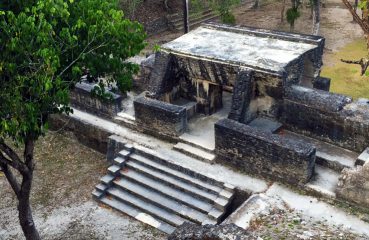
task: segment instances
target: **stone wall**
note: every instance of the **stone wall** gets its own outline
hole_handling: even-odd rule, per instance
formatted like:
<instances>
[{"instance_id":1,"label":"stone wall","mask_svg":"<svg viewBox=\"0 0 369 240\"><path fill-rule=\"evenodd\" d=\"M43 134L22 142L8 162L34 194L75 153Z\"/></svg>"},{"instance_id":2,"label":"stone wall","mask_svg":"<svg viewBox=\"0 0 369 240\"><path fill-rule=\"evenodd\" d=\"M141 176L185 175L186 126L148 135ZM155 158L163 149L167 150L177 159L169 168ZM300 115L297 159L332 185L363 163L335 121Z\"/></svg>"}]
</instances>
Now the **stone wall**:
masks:
<instances>
[{"instance_id":1,"label":"stone wall","mask_svg":"<svg viewBox=\"0 0 369 240\"><path fill-rule=\"evenodd\" d=\"M336 192L337 197L357 204L364 207L369 208L369 161L363 166L359 166L354 169L344 169L341 174Z\"/></svg>"},{"instance_id":2,"label":"stone wall","mask_svg":"<svg viewBox=\"0 0 369 240\"><path fill-rule=\"evenodd\" d=\"M322 90L324 91L328 91L330 90L330 86L331 80L330 78L320 77L318 77L318 79L317 77L313 83L313 87L316 89Z\"/></svg>"},{"instance_id":3,"label":"stone wall","mask_svg":"<svg viewBox=\"0 0 369 240\"><path fill-rule=\"evenodd\" d=\"M269 133L229 119L222 119L215 124L215 149L217 156L217 161L230 165L245 172L292 184L302 184L308 182L313 173L315 161L315 147L308 143L294 141L282 136Z\"/></svg>"},{"instance_id":4,"label":"stone wall","mask_svg":"<svg viewBox=\"0 0 369 240\"><path fill-rule=\"evenodd\" d=\"M250 103L252 99L253 84L254 84L253 80L253 76L254 72L246 69L247 70L240 71L236 80L235 86L234 86L233 90L231 110L227 118L234 120L238 122L247 123L255 117L250 115L248 111Z\"/></svg>"},{"instance_id":5,"label":"stone wall","mask_svg":"<svg viewBox=\"0 0 369 240\"><path fill-rule=\"evenodd\" d=\"M108 101L104 101L92 96L91 93L94 87L94 84L83 82L76 84L75 89L71 90L70 98L71 106L76 108L108 119L113 118L117 115L118 112L122 111L122 103L123 97L120 95L112 93L113 100L112 102Z\"/></svg>"},{"instance_id":6,"label":"stone wall","mask_svg":"<svg viewBox=\"0 0 369 240\"><path fill-rule=\"evenodd\" d=\"M343 147L354 151L361 152L369 145L369 104L364 101L362 103L358 102L352 102L352 99L343 95L330 93L325 91L306 88L299 86L292 86L291 88L287 88L285 92L283 115L279 120L291 130Z\"/></svg>"},{"instance_id":7,"label":"stone wall","mask_svg":"<svg viewBox=\"0 0 369 240\"><path fill-rule=\"evenodd\" d=\"M187 117L186 108L157 100L145 97L140 97L134 100L134 105L136 122L139 128L146 132L155 136L164 137L175 138L184 132L187 126Z\"/></svg>"},{"instance_id":8,"label":"stone wall","mask_svg":"<svg viewBox=\"0 0 369 240\"><path fill-rule=\"evenodd\" d=\"M100 128L95 125L92 125L75 118L60 114L55 114L50 116L49 123L50 121L50 129L56 131L61 131L59 130L67 131L71 131L82 144L97 151L106 155L108 143L108 138L112 133Z\"/></svg>"}]
</instances>

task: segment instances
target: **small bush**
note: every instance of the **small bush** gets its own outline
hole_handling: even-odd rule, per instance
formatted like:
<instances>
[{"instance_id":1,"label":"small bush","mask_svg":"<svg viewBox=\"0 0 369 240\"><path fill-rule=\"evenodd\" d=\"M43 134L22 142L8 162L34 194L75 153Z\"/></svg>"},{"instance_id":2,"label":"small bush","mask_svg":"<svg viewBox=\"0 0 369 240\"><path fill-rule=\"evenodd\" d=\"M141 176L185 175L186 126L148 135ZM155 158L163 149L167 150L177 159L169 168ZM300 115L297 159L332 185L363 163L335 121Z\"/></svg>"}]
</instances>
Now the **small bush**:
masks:
<instances>
[{"instance_id":1,"label":"small bush","mask_svg":"<svg viewBox=\"0 0 369 240\"><path fill-rule=\"evenodd\" d=\"M229 24L235 24L236 22L235 16L230 12L226 12L221 15L221 19L222 23Z\"/></svg>"}]
</instances>

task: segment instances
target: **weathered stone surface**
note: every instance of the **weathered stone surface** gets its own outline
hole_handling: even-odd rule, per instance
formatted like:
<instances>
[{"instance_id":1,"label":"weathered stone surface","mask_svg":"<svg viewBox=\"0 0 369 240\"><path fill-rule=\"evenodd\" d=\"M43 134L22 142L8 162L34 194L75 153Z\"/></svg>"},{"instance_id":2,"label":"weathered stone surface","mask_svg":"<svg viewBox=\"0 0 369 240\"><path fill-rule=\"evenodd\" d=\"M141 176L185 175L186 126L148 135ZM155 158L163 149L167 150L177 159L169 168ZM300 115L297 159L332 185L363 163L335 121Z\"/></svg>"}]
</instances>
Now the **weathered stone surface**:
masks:
<instances>
[{"instance_id":1,"label":"weathered stone surface","mask_svg":"<svg viewBox=\"0 0 369 240\"><path fill-rule=\"evenodd\" d=\"M135 117L137 125L144 131L154 135L162 137L165 136L172 137L176 137L183 133L187 126L187 117L186 108L149 98L145 97L140 97L134 100Z\"/></svg>"},{"instance_id":2,"label":"weathered stone surface","mask_svg":"<svg viewBox=\"0 0 369 240\"><path fill-rule=\"evenodd\" d=\"M229 119L222 119L215 124L215 151L217 155L217 161L225 163L243 171L261 176L265 176L282 182L286 182L292 184L299 184L306 183L311 178L315 162L315 154L316 150L314 146L308 143L294 141L282 136L269 133Z\"/></svg>"},{"instance_id":3,"label":"weathered stone surface","mask_svg":"<svg viewBox=\"0 0 369 240\"><path fill-rule=\"evenodd\" d=\"M169 52L189 55L201 58L214 59L218 61L227 62L233 65L237 65L255 68L270 72L281 72L291 62L297 59L305 53L322 48L321 42L324 47L324 39L321 37L314 37L303 35L293 34L289 34L273 31L268 31L244 27L230 27L226 25L212 24L205 24L195 30L163 45L162 49Z\"/></svg>"},{"instance_id":4,"label":"weathered stone surface","mask_svg":"<svg viewBox=\"0 0 369 240\"><path fill-rule=\"evenodd\" d=\"M313 84L313 87L317 89L325 91L329 91L330 87L331 80L332 79L323 77L319 77L317 78L316 78Z\"/></svg>"},{"instance_id":5,"label":"weathered stone surface","mask_svg":"<svg viewBox=\"0 0 369 240\"><path fill-rule=\"evenodd\" d=\"M295 102L302 105L306 105L312 108L323 111L330 112L336 112L342 110L344 106L352 101L352 99L344 95L331 93L325 91L308 88L296 85L294 85L289 88L285 88L285 100L288 101Z\"/></svg>"},{"instance_id":6,"label":"weathered stone surface","mask_svg":"<svg viewBox=\"0 0 369 240\"><path fill-rule=\"evenodd\" d=\"M252 240L257 238L249 233L245 230L239 227L234 224L220 225L205 225L203 226L195 224L188 223L186 222L176 229L168 238L168 240Z\"/></svg>"},{"instance_id":7,"label":"weathered stone surface","mask_svg":"<svg viewBox=\"0 0 369 240\"><path fill-rule=\"evenodd\" d=\"M174 57L170 54L162 52L157 52L155 56L155 62L152 69L150 77L149 91L153 97L158 98L164 94L172 91L175 86L179 84L175 77L175 70L177 67Z\"/></svg>"},{"instance_id":8,"label":"weathered stone surface","mask_svg":"<svg viewBox=\"0 0 369 240\"><path fill-rule=\"evenodd\" d=\"M307 88L300 86L294 86L286 90L282 116L279 120L283 123L290 129L334 144L357 152L362 152L369 144L369 104L362 100L351 103L352 99L343 95L335 94L324 91Z\"/></svg>"},{"instance_id":9,"label":"weathered stone surface","mask_svg":"<svg viewBox=\"0 0 369 240\"><path fill-rule=\"evenodd\" d=\"M91 93L95 85L90 83L85 82L81 82L76 84L75 89L71 90L70 98L71 106L84 111L106 118L112 118L116 116L118 112L122 111L122 106L121 101L122 103L123 97L122 96L111 92L109 92L113 98L113 102L107 101L103 101L98 98L92 96Z\"/></svg>"},{"instance_id":10,"label":"weathered stone surface","mask_svg":"<svg viewBox=\"0 0 369 240\"><path fill-rule=\"evenodd\" d=\"M106 155L108 163L109 162L113 162L115 158L119 151L121 151L126 143L126 141L121 137L117 135L110 135L108 139L107 150Z\"/></svg>"},{"instance_id":11,"label":"weathered stone surface","mask_svg":"<svg viewBox=\"0 0 369 240\"><path fill-rule=\"evenodd\" d=\"M228 118L236 121L245 123L249 121L252 117L247 114L252 95L253 83L253 74L254 72L247 69L239 72L235 85L233 89L232 101L232 105L231 110L228 116Z\"/></svg>"},{"instance_id":12,"label":"weathered stone surface","mask_svg":"<svg viewBox=\"0 0 369 240\"><path fill-rule=\"evenodd\" d=\"M285 202L280 198L276 196L271 197L263 193L258 194L254 194L248 198L245 202L224 221L223 224L230 224L232 223L244 229L248 229L253 221L257 220L260 216L264 215L268 215L272 212L278 209L279 211L283 210L287 210Z\"/></svg>"},{"instance_id":13,"label":"weathered stone surface","mask_svg":"<svg viewBox=\"0 0 369 240\"><path fill-rule=\"evenodd\" d=\"M362 166L358 166L354 169L344 169L341 174L336 191L337 197L357 204L364 207L369 208L369 161Z\"/></svg>"}]
</instances>

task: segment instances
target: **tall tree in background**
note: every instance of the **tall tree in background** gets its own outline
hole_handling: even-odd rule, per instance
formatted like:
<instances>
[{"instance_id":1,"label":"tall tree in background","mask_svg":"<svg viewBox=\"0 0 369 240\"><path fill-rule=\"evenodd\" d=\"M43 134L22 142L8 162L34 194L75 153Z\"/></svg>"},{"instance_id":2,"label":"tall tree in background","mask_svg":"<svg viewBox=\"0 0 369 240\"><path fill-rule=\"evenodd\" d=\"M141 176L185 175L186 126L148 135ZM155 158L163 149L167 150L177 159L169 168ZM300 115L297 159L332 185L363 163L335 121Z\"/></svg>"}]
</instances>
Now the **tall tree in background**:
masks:
<instances>
[{"instance_id":1,"label":"tall tree in background","mask_svg":"<svg viewBox=\"0 0 369 240\"><path fill-rule=\"evenodd\" d=\"M93 76L106 76L106 82L100 82L100 87L115 83L119 91L126 91L131 87L131 75L138 71L138 66L124 61L126 59L139 53L144 47L145 34L141 25L130 21L123 18L123 12L118 9L118 0L25 0L21 1L9 0L2 0L0 4L0 115L0 166L6 177L18 200L19 221L25 236L27 240L38 240L40 237L33 220L30 204L30 195L35 166L34 151L35 142L46 133L50 114L72 112L68 106L69 100L69 92L75 85L81 76L83 68L88 68ZM19 154L13 146L23 147L23 154Z\"/></svg>"},{"instance_id":2,"label":"tall tree in background","mask_svg":"<svg viewBox=\"0 0 369 240\"><path fill-rule=\"evenodd\" d=\"M301 3L300 0L291 0L291 8L289 8L286 12L286 17L287 21L290 25L290 31L294 31L295 22L300 16L301 15L300 10Z\"/></svg>"},{"instance_id":3,"label":"tall tree in background","mask_svg":"<svg viewBox=\"0 0 369 240\"><path fill-rule=\"evenodd\" d=\"M313 18L313 24L312 33L313 35L317 35L319 34L320 26L320 9L321 1L319 0L311 0L311 7L313 10L313 15L312 20Z\"/></svg>"},{"instance_id":4,"label":"tall tree in background","mask_svg":"<svg viewBox=\"0 0 369 240\"><path fill-rule=\"evenodd\" d=\"M282 0L282 4L281 15L281 23L284 23L285 7L286 7L286 0Z\"/></svg>"},{"instance_id":5,"label":"tall tree in background","mask_svg":"<svg viewBox=\"0 0 369 240\"><path fill-rule=\"evenodd\" d=\"M369 0L360 0L359 4L358 5L362 12L362 17L359 17L355 9L348 0L342 0L345 5L352 15L356 23L358 23L363 31L366 39L367 49L369 52ZM341 61L346 63L353 64L357 64L361 66L361 75L364 75L369 65L369 53L367 56L362 58L359 60L347 60L341 59Z\"/></svg>"}]
</instances>

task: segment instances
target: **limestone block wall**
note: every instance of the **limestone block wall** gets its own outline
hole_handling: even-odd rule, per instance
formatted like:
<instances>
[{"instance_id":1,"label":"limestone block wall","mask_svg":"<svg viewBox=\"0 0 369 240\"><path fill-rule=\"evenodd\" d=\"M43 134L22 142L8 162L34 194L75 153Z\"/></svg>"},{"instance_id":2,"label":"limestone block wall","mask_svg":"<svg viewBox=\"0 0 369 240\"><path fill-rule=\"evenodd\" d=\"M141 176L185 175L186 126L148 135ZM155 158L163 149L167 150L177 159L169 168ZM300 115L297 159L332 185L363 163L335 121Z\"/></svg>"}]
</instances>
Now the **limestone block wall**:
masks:
<instances>
[{"instance_id":1,"label":"limestone block wall","mask_svg":"<svg viewBox=\"0 0 369 240\"><path fill-rule=\"evenodd\" d=\"M177 137L184 132L187 126L187 115L186 108L157 100L145 97L141 97L134 100L134 106L136 122L139 128L146 132L155 136L162 137L166 137L173 138Z\"/></svg>"},{"instance_id":2,"label":"limestone block wall","mask_svg":"<svg viewBox=\"0 0 369 240\"><path fill-rule=\"evenodd\" d=\"M353 202L361 206L369 208L369 161L363 166L359 166L354 169L344 169L341 174L338 185L336 189L336 193L337 197L348 201Z\"/></svg>"},{"instance_id":3,"label":"limestone block wall","mask_svg":"<svg viewBox=\"0 0 369 240\"><path fill-rule=\"evenodd\" d=\"M335 94L320 90L311 89L300 86L293 86L286 89L283 110L283 114L280 121L291 130L323 140L354 151L361 152L369 145L369 103L352 102L352 99L343 95Z\"/></svg>"},{"instance_id":4,"label":"limestone block wall","mask_svg":"<svg viewBox=\"0 0 369 240\"><path fill-rule=\"evenodd\" d=\"M308 182L312 175L314 167L316 150L314 146L308 143L294 141L282 136L269 133L229 119L222 119L215 124L215 149L217 156L217 161L230 165L240 170L256 175L269 177L271 179L292 184L302 184Z\"/></svg>"},{"instance_id":5,"label":"limestone block wall","mask_svg":"<svg viewBox=\"0 0 369 240\"><path fill-rule=\"evenodd\" d=\"M113 118L117 115L118 112L122 111L122 106L121 101L122 103L123 97L117 94L111 93L113 97L113 101L111 102L107 101L103 101L99 99L92 96L91 93L95 85L93 84L82 82L81 83L77 83L75 89L71 91L70 98L71 106L76 108L108 119Z\"/></svg>"}]
</instances>

